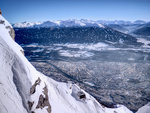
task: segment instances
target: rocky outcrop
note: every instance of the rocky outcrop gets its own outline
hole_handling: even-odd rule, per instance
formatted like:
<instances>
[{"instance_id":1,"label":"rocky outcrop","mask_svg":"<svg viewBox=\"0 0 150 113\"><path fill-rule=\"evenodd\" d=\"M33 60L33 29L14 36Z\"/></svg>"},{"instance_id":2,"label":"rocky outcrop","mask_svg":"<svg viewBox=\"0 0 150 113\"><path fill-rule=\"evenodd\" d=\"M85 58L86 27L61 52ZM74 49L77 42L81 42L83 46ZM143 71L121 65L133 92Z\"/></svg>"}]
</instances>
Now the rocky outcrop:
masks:
<instances>
[{"instance_id":1,"label":"rocky outcrop","mask_svg":"<svg viewBox=\"0 0 150 113\"><path fill-rule=\"evenodd\" d=\"M40 109L39 108L43 109L44 107L48 107L46 108L48 112L49 113L51 113L51 106L49 102L48 91L47 85L45 83L45 87L44 87L42 92L41 93L43 94L40 94L38 102L36 106L36 109ZM32 95L33 94L36 92L36 86L39 85L40 85L41 81L41 80L38 76L38 78L33 85L30 90L30 94ZM33 104L35 104L34 101L28 101L28 106L30 111L33 112L35 111L31 111L32 109Z\"/></svg>"},{"instance_id":2,"label":"rocky outcrop","mask_svg":"<svg viewBox=\"0 0 150 113\"><path fill-rule=\"evenodd\" d=\"M41 81L41 79L39 77L35 82L33 86L32 86L30 90L30 94L34 94L36 90L36 86L39 85L40 85Z\"/></svg>"},{"instance_id":3,"label":"rocky outcrop","mask_svg":"<svg viewBox=\"0 0 150 113\"><path fill-rule=\"evenodd\" d=\"M47 85L45 83L45 87L43 89L44 91L43 92L45 96L42 95L42 93L39 97L38 106L37 104L36 108L41 108L41 109L47 106L49 107L47 109L48 113L51 113L51 106L49 102L48 93Z\"/></svg>"},{"instance_id":4,"label":"rocky outcrop","mask_svg":"<svg viewBox=\"0 0 150 113\"><path fill-rule=\"evenodd\" d=\"M6 21L0 20L0 24L4 24L5 22Z\"/></svg>"},{"instance_id":5,"label":"rocky outcrop","mask_svg":"<svg viewBox=\"0 0 150 113\"><path fill-rule=\"evenodd\" d=\"M9 29L9 33L12 39L15 40L15 32L13 28L9 26L6 26L6 29Z\"/></svg>"},{"instance_id":6,"label":"rocky outcrop","mask_svg":"<svg viewBox=\"0 0 150 113\"><path fill-rule=\"evenodd\" d=\"M15 40L15 32L11 25L10 24L8 25L7 26L4 20L0 20L0 24L2 24L6 25L6 29L9 29L9 33L12 39ZM2 15L2 12L0 8L0 15Z\"/></svg>"},{"instance_id":7,"label":"rocky outcrop","mask_svg":"<svg viewBox=\"0 0 150 113\"><path fill-rule=\"evenodd\" d=\"M28 101L28 106L30 111L32 107L34 103L34 102Z\"/></svg>"},{"instance_id":8,"label":"rocky outcrop","mask_svg":"<svg viewBox=\"0 0 150 113\"><path fill-rule=\"evenodd\" d=\"M80 91L77 93L77 94L80 100L81 99L86 99L86 96L84 92Z\"/></svg>"}]
</instances>

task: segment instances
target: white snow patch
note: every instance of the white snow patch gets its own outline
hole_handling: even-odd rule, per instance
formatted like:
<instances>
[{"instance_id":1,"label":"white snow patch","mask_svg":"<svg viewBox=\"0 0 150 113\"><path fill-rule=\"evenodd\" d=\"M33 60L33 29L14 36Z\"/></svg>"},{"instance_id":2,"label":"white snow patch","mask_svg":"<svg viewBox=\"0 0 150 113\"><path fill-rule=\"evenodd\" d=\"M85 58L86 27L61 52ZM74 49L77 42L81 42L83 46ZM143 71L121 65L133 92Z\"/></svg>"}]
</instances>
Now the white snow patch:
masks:
<instances>
[{"instance_id":1,"label":"white snow patch","mask_svg":"<svg viewBox=\"0 0 150 113\"><path fill-rule=\"evenodd\" d=\"M132 61L136 60L133 58L128 58L128 60Z\"/></svg>"},{"instance_id":2,"label":"white snow patch","mask_svg":"<svg viewBox=\"0 0 150 113\"><path fill-rule=\"evenodd\" d=\"M70 57L75 57L86 58L94 56L94 53L86 51L78 51L64 50L60 50L59 53L61 56Z\"/></svg>"},{"instance_id":3,"label":"white snow patch","mask_svg":"<svg viewBox=\"0 0 150 113\"><path fill-rule=\"evenodd\" d=\"M98 24L99 27L104 28L105 28L105 26L101 24Z\"/></svg>"},{"instance_id":4,"label":"white snow patch","mask_svg":"<svg viewBox=\"0 0 150 113\"><path fill-rule=\"evenodd\" d=\"M35 50L31 51L33 52L41 52L45 50L43 49L37 49Z\"/></svg>"},{"instance_id":5,"label":"white snow patch","mask_svg":"<svg viewBox=\"0 0 150 113\"><path fill-rule=\"evenodd\" d=\"M140 42L144 44L142 47L146 48L150 48L150 46L147 44L150 44L150 41L143 38L136 38L138 39L137 42Z\"/></svg>"},{"instance_id":6,"label":"white snow patch","mask_svg":"<svg viewBox=\"0 0 150 113\"><path fill-rule=\"evenodd\" d=\"M119 50L124 51L129 51L127 50L136 51L148 52L149 53L150 52L150 48L118 48L111 46L109 46L109 45L105 43L100 42L98 43L92 43L86 44L88 43L80 44L77 43L75 44L68 43L64 44L54 44L54 46L62 47L75 48L76 48L82 51L93 51L91 50L96 51L103 51L107 50L112 51L121 51ZM121 43L123 43L122 41Z\"/></svg>"},{"instance_id":7,"label":"white snow patch","mask_svg":"<svg viewBox=\"0 0 150 113\"><path fill-rule=\"evenodd\" d=\"M83 82L91 86L94 86L94 84L90 82Z\"/></svg>"},{"instance_id":8,"label":"white snow patch","mask_svg":"<svg viewBox=\"0 0 150 113\"><path fill-rule=\"evenodd\" d=\"M23 45L23 47L38 47L40 46L36 43L31 43L33 44Z\"/></svg>"},{"instance_id":9,"label":"white snow patch","mask_svg":"<svg viewBox=\"0 0 150 113\"><path fill-rule=\"evenodd\" d=\"M68 44L70 43L64 44L53 44L56 46L62 46L70 48L77 48L83 50L94 50L98 51L99 50L103 50L107 48L109 46L107 44L100 42L95 44L94 43L86 44Z\"/></svg>"}]
</instances>

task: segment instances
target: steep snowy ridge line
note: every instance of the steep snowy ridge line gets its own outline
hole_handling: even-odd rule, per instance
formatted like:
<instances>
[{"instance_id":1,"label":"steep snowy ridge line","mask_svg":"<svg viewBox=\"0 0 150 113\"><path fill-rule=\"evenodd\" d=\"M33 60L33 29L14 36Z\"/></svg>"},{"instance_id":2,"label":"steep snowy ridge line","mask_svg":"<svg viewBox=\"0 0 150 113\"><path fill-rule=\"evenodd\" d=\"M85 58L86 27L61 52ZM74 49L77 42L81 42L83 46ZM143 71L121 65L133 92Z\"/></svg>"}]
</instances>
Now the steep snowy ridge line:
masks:
<instances>
[{"instance_id":1,"label":"steep snowy ridge line","mask_svg":"<svg viewBox=\"0 0 150 113\"><path fill-rule=\"evenodd\" d=\"M11 70L11 66L13 63L14 62L12 57L9 56L14 56L13 52L12 51L7 45L1 37L0 41L6 46L4 47L0 45L0 51L2 54L0 56L0 63L1 61L0 66L1 66L0 70L1 74L0 82L2 83L0 89L1 90L0 93L0 99L2 103L0 103L1 104L5 106L5 108L7 108L8 113L15 111L19 113L20 112L25 112L23 105L22 107L22 103L21 99L22 100L19 94L16 89L16 87L13 81L13 74ZM3 113L7 112L6 111L6 110L0 107L0 111ZM8 97L9 95L9 99Z\"/></svg>"},{"instance_id":2,"label":"steep snowy ridge line","mask_svg":"<svg viewBox=\"0 0 150 113\"><path fill-rule=\"evenodd\" d=\"M94 98L79 87L76 84L64 83L57 82L49 78L37 71L25 57L22 53L23 49L16 43L14 41L11 36L9 31L11 30L6 26L10 26L10 28L12 28L10 24L0 15L0 21L4 21L4 23L0 24L0 60L0 70L1 74L0 81L0 112L5 113L133 113L123 105L118 105L117 104L118 108L109 108L101 106ZM149 104L147 105L146 105L146 110L150 108ZM140 111L136 113L149 113L147 112ZM141 109L145 109L145 108L141 108ZM15 107L14 105L15 102Z\"/></svg>"}]
</instances>

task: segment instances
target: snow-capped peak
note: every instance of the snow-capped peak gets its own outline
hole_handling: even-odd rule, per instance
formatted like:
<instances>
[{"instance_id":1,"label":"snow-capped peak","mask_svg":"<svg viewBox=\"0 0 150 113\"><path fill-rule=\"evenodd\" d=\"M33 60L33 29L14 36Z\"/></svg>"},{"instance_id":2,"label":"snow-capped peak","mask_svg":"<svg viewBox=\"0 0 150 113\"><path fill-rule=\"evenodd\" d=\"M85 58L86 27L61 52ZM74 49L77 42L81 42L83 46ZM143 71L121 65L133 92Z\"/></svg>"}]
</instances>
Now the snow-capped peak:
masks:
<instances>
[{"instance_id":1,"label":"snow-capped peak","mask_svg":"<svg viewBox=\"0 0 150 113\"><path fill-rule=\"evenodd\" d=\"M105 28L103 27L105 26L100 23L96 21L87 20L83 19L79 20L74 19L70 19L68 20L64 20L54 21L48 20L50 21L38 22L25 22L13 24L13 27L21 28L25 28L30 27L30 28L35 27L80 27L85 26L85 27L89 26L87 27L92 26L100 27Z\"/></svg>"},{"instance_id":2,"label":"snow-capped peak","mask_svg":"<svg viewBox=\"0 0 150 113\"><path fill-rule=\"evenodd\" d=\"M134 22L121 20L110 21L104 20L97 20L81 19L80 20L74 19L69 19L67 20L62 20L52 21L52 20L41 22L25 22L13 24L13 27L23 28L23 27L27 28L25 27L80 27L84 26L87 27L92 26L105 28L105 25L113 24L122 25L140 24L144 24L147 22L140 20Z\"/></svg>"},{"instance_id":3,"label":"snow-capped peak","mask_svg":"<svg viewBox=\"0 0 150 113\"><path fill-rule=\"evenodd\" d=\"M36 26L37 25L41 24L41 22L31 22L25 21L25 22L13 24L13 27L23 28Z\"/></svg>"}]
</instances>

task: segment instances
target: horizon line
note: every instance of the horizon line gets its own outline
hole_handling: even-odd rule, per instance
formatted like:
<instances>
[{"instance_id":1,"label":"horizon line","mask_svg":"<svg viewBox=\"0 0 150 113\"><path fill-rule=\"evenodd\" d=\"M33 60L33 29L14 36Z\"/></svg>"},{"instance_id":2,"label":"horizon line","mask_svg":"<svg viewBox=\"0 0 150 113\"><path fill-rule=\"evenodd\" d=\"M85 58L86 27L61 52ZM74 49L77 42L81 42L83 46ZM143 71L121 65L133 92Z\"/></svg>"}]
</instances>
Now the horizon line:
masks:
<instances>
[{"instance_id":1,"label":"horizon line","mask_svg":"<svg viewBox=\"0 0 150 113\"><path fill-rule=\"evenodd\" d=\"M147 20L138 19L133 21L129 20L124 20L120 19L116 20L118 19L113 20L109 20L97 19L87 19L83 18L79 19L71 18L69 19L60 19L56 20L52 19L50 20L36 21L26 21L28 20L18 22L10 23L13 24L19 23L30 22L40 22L53 21L61 21L74 20L79 20L77 21L83 20L96 21L120 21L131 22L132 23L138 21L143 21L147 23L148 22L150 22L150 20L147 21Z\"/></svg>"}]
</instances>

